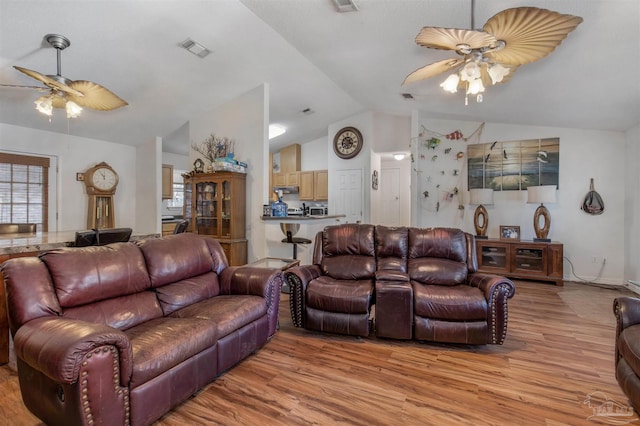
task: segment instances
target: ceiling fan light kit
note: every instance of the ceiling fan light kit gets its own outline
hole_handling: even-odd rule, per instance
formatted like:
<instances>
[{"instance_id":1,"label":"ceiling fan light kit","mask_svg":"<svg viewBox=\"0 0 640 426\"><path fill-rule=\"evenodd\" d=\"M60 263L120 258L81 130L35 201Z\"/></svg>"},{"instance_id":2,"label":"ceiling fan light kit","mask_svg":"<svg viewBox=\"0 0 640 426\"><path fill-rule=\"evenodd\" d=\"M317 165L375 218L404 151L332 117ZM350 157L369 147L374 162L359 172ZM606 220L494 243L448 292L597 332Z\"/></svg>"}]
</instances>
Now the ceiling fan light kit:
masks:
<instances>
[{"instance_id":1,"label":"ceiling fan light kit","mask_svg":"<svg viewBox=\"0 0 640 426\"><path fill-rule=\"evenodd\" d=\"M502 11L490 18L481 30L468 30L452 28L424 27L416 37L415 42L421 46L434 49L455 51L462 58L453 58L440 61L427 65L414 71L405 78L403 85L433 77L449 71L454 71L440 85L446 92L455 93L460 89L465 91L465 105L468 105L468 95L476 95L476 102L482 102L484 89L491 85L507 82L519 66L542 59L550 53L582 22L582 18L535 7L519 7ZM474 5L472 0L472 28Z\"/></svg>"},{"instance_id":2,"label":"ceiling fan light kit","mask_svg":"<svg viewBox=\"0 0 640 426\"><path fill-rule=\"evenodd\" d=\"M45 75L38 72L14 65L15 69L42 83L47 87L7 85L1 86L33 88L40 91L49 90L48 94L35 99L36 110L48 116L50 121L54 108L65 108L67 118L76 118L81 114L83 107L101 111L107 111L119 108L129 104L109 90L99 84L84 80L73 81L61 75L61 51L70 46L69 38L56 34L48 34L44 38L57 52L57 75Z\"/></svg>"}]
</instances>

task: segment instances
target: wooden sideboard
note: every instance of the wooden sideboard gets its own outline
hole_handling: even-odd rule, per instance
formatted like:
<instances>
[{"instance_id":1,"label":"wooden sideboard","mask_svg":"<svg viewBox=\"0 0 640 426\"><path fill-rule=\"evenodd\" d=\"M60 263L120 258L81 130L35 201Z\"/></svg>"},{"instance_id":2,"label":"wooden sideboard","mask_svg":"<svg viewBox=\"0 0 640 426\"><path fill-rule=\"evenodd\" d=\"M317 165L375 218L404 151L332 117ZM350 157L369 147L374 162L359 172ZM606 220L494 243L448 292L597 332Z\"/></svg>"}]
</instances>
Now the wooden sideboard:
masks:
<instances>
[{"instance_id":1,"label":"wooden sideboard","mask_svg":"<svg viewBox=\"0 0 640 426\"><path fill-rule=\"evenodd\" d=\"M556 242L544 242L522 241L503 239L476 239L476 246L479 271L501 275L511 278L554 282L557 285L563 285L563 244Z\"/></svg>"}]
</instances>

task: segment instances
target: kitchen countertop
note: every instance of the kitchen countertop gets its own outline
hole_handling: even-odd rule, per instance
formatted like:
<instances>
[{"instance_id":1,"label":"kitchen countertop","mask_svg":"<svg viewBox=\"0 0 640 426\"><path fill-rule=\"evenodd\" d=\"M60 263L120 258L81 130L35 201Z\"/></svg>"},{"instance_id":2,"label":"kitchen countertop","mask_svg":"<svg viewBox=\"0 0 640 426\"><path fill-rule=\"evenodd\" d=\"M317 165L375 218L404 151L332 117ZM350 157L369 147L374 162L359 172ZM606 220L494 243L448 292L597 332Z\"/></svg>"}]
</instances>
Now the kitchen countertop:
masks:
<instances>
[{"instance_id":1,"label":"kitchen countertop","mask_svg":"<svg viewBox=\"0 0 640 426\"><path fill-rule=\"evenodd\" d=\"M31 234L0 234L0 255L12 255L22 253L38 252L63 247L72 247L75 242L75 237L76 231L63 231L59 232L38 232ZM133 241L160 237L160 234L132 234L130 241Z\"/></svg>"}]
</instances>

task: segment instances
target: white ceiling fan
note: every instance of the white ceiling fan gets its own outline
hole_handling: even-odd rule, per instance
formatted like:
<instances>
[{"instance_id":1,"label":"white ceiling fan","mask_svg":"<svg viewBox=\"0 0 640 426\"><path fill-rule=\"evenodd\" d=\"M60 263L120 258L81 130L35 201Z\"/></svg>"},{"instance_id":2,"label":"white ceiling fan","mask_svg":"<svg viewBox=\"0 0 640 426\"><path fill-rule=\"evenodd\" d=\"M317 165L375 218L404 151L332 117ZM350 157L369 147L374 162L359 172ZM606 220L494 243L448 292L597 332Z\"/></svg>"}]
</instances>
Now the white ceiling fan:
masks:
<instances>
[{"instance_id":1,"label":"white ceiling fan","mask_svg":"<svg viewBox=\"0 0 640 426\"><path fill-rule=\"evenodd\" d=\"M433 77L448 71L455 71L440 85L444 90L454 93L459 89L465 90L467 95L477 95L477 101L482 102L482 94L487 86L508 81L519 66L542 59L550 53L582 22L582 18L535 7L519 7L505 10L495 15L487 21L482 30L433 27L423 27L415 39L417 44L429 48L454 51L460 56L439 61L417 69L406 77L402 84L407 84ZM472 0L471 25L474 26L474 1Z\"/></svg>"},{"instance_id":2,"label":"white ceiling fan","mask_svg":"<svg viewBox=\"0 0 640 426\"><path fill-rule=\"evenodd\" d=\"M84 107L95 110L107 111L119 108L129 104L106 88L96 83L85 80L71 80L61 75L61 51L70 46L70 41L66 37L56 34L45 35L45 39L57 52L57 73L53 75L46 75L18 66L13 66L17 70L41 82L44 86L32 86L0 84L0 86L30 88L49 93L35 100L37 110L49 116L52 115L53 108L65 108L69 118L74 118L78 116Z\"/></svg>"}]
</instances>

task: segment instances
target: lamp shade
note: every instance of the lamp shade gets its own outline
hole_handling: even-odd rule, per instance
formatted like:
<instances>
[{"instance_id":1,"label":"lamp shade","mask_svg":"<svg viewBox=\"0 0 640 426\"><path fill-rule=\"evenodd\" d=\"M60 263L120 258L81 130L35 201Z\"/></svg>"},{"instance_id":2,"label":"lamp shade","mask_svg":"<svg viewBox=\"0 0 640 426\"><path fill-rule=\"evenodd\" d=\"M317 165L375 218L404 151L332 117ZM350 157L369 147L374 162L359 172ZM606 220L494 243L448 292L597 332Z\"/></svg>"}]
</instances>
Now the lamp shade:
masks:
<instances>
[{"instance_id":1,"label":"lamp shade","mask_svg":"<svg viewBox=\"0 0 640 426\"><path fill-rule=\"evenodd\" d=\"M473 188L469 190L470 194L470 205L493 205L493 195L494 191L490 188Z\"/></svg>"},{"instance_id":2,"label":"lamp shade","mask_svg":"<svg viewBox=\"0 0 640 426\"><path fill-rule=\"evenodd\" d=\"M539 204L548 203L556 203L556 185L542 185L540 186L531 186L527 187L527 203Z\"/></svg>"}]
</instances>

